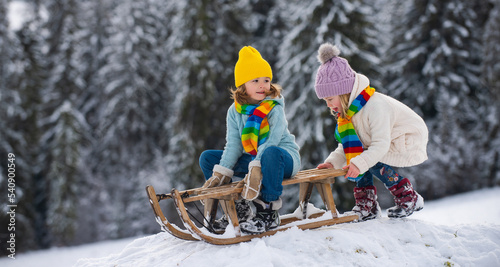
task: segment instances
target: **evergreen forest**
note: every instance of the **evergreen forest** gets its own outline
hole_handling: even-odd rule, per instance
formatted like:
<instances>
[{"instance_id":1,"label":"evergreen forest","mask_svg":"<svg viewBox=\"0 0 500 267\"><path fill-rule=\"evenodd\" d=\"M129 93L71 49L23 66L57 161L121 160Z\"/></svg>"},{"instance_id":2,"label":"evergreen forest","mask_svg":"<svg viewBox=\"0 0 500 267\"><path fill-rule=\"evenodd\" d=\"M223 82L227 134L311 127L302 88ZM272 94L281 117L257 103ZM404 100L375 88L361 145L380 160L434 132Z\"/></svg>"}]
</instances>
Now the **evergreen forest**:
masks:
<instances>
[{"instance_id":1,"label":"evergreen forest","mask_svg":"<svg viewBox=\"0 0 500 267\"><path fill-rule=\"evenodd\" d=\"M336 122L323 101L314 94L314 80L319 63L316 57L320 43L329 42L337 45L354 70L367 76L378 91L400 100L423 117L429 129L428 160L419 166L401 169L401 173L410 179L419 193L427 200L500 185L500 0L219 0L0 0L0 204L0 221L1 255L6 254L9 204L17 204L15 218L16 250L26 251L157 233L160 229L150 208L144 188L151 183L158 192L199 187L204 181L198 162L199 155L206 149L224 149L226 110L231 104L229 89L235 86L233 72L240 48L247 45L257 48L273 67L274 81L283 87L289 128L301 148L302 169L316 168L336 147L334 132ZM339 212L350 210L355 202L351 191L355 184L339 177L333 187ZM282 213L293 211L297 206L298 187L284 192ZM10 13L14 5L24 6L21 21L15 28ZM9 180L9 165L15 162L15 180ZM314 198L315 205L322 206L321 199ZM171 206L165 213L176 215ZM378 183L380 193L388 190ZM11 203L9 193L16 194Z\"/></svg>"}]
</instances>

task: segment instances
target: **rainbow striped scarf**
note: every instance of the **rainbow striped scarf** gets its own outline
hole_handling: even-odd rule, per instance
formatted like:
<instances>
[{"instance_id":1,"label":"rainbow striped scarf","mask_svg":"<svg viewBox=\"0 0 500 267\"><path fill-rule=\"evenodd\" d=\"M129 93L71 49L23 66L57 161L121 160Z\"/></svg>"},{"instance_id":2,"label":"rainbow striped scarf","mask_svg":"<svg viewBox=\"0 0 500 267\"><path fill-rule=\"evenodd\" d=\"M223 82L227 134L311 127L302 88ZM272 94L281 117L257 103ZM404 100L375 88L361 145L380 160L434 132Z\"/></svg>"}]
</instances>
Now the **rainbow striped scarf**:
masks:
<instances>
[{"instance_id":1,"label":"rainbow striped scarf","mask_svg":"<svg viewBox=\"0 0 500 267\"><path fill-rule=\"evenodd\" d=\"M368 86L356 97L350 106L346 114L346 119L339 116L337 126L335 130L335 137L338 142L342 144L347 161L347 164L350 164L350 160L355 157L359 155L363 152L363 145L360 140L355 130L351 120L354 115L361 110L373 94L374 94L375 90L374 88ZM359 174L358 178L349 179L355 181L360 179L363 174Z\"/></svg>"},{"instance_id":2,"label":"rainbow striped scarf","mask_svg":"<svg viewBox=\"0 0 500 267\"><path fill-rule=\"evenodd\" d=\"M269 124L267 118L268 113L273 109L277 102L273 100L264 100L258 105L249 104L241 105L235 101L235 105L237 112L241 114L250 115L245 124L244 128L242 132L242 144L245 151L250 154L254 157L257 155L257 150L258 146L262 144L267 140L269 133Z\"/></svg>"}]
</instances>

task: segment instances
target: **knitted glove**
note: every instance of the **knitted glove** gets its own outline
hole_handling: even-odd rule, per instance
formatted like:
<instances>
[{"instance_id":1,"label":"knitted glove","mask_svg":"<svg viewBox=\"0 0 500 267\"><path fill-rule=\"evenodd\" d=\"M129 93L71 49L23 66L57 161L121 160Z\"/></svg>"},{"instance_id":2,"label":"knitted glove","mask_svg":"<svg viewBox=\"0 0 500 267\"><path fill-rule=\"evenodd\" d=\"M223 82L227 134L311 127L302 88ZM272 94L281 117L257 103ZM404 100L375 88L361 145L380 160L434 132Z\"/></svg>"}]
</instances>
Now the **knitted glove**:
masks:
<instances>
[{"instance_id":1,"label":"knitted glove","mask_svg":"<svg viewBox=\"0 0 500 267\"><path fill-rule=\"evenodd\" d=\"M260 161L256 160L250 162L249 167L249 171L243 180L244 182L243 190L241 194L244 199L249 200L253 200L257 198L259 194L261 188L262 180L262 174Z\"/></svg>"},{"instance_id":2,"label":"knitted glove","mask_svg":"<svg viewBox=\"0 0 500 267\"><path fill-rule=\"evenodd\" d=\"M216 164L214 167L212 176L206 181L202 187L202 188L206 189L207 188L215 187L230 183L231 180L234 173L234 171Z\"/></svg>"}]
</instances>

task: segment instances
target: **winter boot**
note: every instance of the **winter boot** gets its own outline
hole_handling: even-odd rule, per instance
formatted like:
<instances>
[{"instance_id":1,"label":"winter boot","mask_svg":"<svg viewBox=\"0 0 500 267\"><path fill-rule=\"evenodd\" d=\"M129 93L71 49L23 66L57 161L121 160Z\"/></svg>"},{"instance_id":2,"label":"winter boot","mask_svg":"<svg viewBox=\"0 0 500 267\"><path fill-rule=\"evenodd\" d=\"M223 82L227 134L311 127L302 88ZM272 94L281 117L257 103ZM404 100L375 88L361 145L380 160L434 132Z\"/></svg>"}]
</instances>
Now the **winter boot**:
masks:
<instances>
[{"instance_id":1,"label":"winter boot","mask_svg":"<svg viewBox=\"0 0 500 267\"><path fill-rule=\"evenodd\" d=\"M397 184L389 188L390 191L394 197L396 205L395 207L392 207L387 210L388 217L396 218L400 218L410 216L414 211L418 211L424 208L424 200L413 188L410 182L406 177Z\"/></svg>"},{"instance_id":2,"label":"winter boot","mask_svg":"<svg viewBox=\"0 0 500 267\"><path fill-rule=\"evenodd\" d=\"M267 203L259 198L253 201L253 202L257 210L255 217L251 219L246 222L240 224L240 228L243 233L250 234L259 234L275 228L280 225L280 220L278 210L282 207L282 202L281 197L277 200Z\"/></svg>"},{"instance_id":3,"label":"winter boot","mask_svg":"<svg viewBox=\"0 0 500 267\"><path fill-rule=\"evenodd\" d=\"M356 204L351 211L360 217L358 221L364 221L380 217L381 211L380 207L377 201L377 191L375 186L369 186L365 187L354 187L354 195Z\"/></svg>"},{"instance_id":4,"label":"winter boot","mask_svg":"<svg viewBox=\"0 0 500 267\"><path fill-rule=\"evenodd\" d=\"M242 199L240 200L235 201L235 206L239 223L241 223L245 222L250 219L253 215L253 212L250 206L249 201ZM212 223L212 227L215 232L224 232L229 223L229 222L225 213L222 217L216 220Z\"/></svg>"}]
</instances>

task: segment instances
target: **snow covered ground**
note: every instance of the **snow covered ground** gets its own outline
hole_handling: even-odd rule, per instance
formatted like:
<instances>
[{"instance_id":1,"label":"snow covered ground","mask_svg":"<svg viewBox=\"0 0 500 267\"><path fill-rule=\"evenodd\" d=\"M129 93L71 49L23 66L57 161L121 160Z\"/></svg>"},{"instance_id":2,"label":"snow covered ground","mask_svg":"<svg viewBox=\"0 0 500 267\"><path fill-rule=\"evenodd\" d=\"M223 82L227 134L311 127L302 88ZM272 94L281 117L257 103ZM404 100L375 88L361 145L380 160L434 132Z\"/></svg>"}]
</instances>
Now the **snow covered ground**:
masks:
<instances>
[{"instance_id":1,"label":"snow covered ground","mask_svg":"<svg viewBox=\"0 0 500 267\"><path fill-rule=\"evenodd\" d=\"M493 188L468 193L426 203L425 209L406 219L390 219L385 216L380 219L359 223L344 224L304 231L293 228L273 236L234 245L216 246L201 242L185 241L177 239L164 232L149 236L114 241L110 241L70 248L62 248L19 254L15 260L4 258L0 259L0 266L133 266L314 266L500 266L500 192L500 188Z\"/></svg>"}]
</instances>

